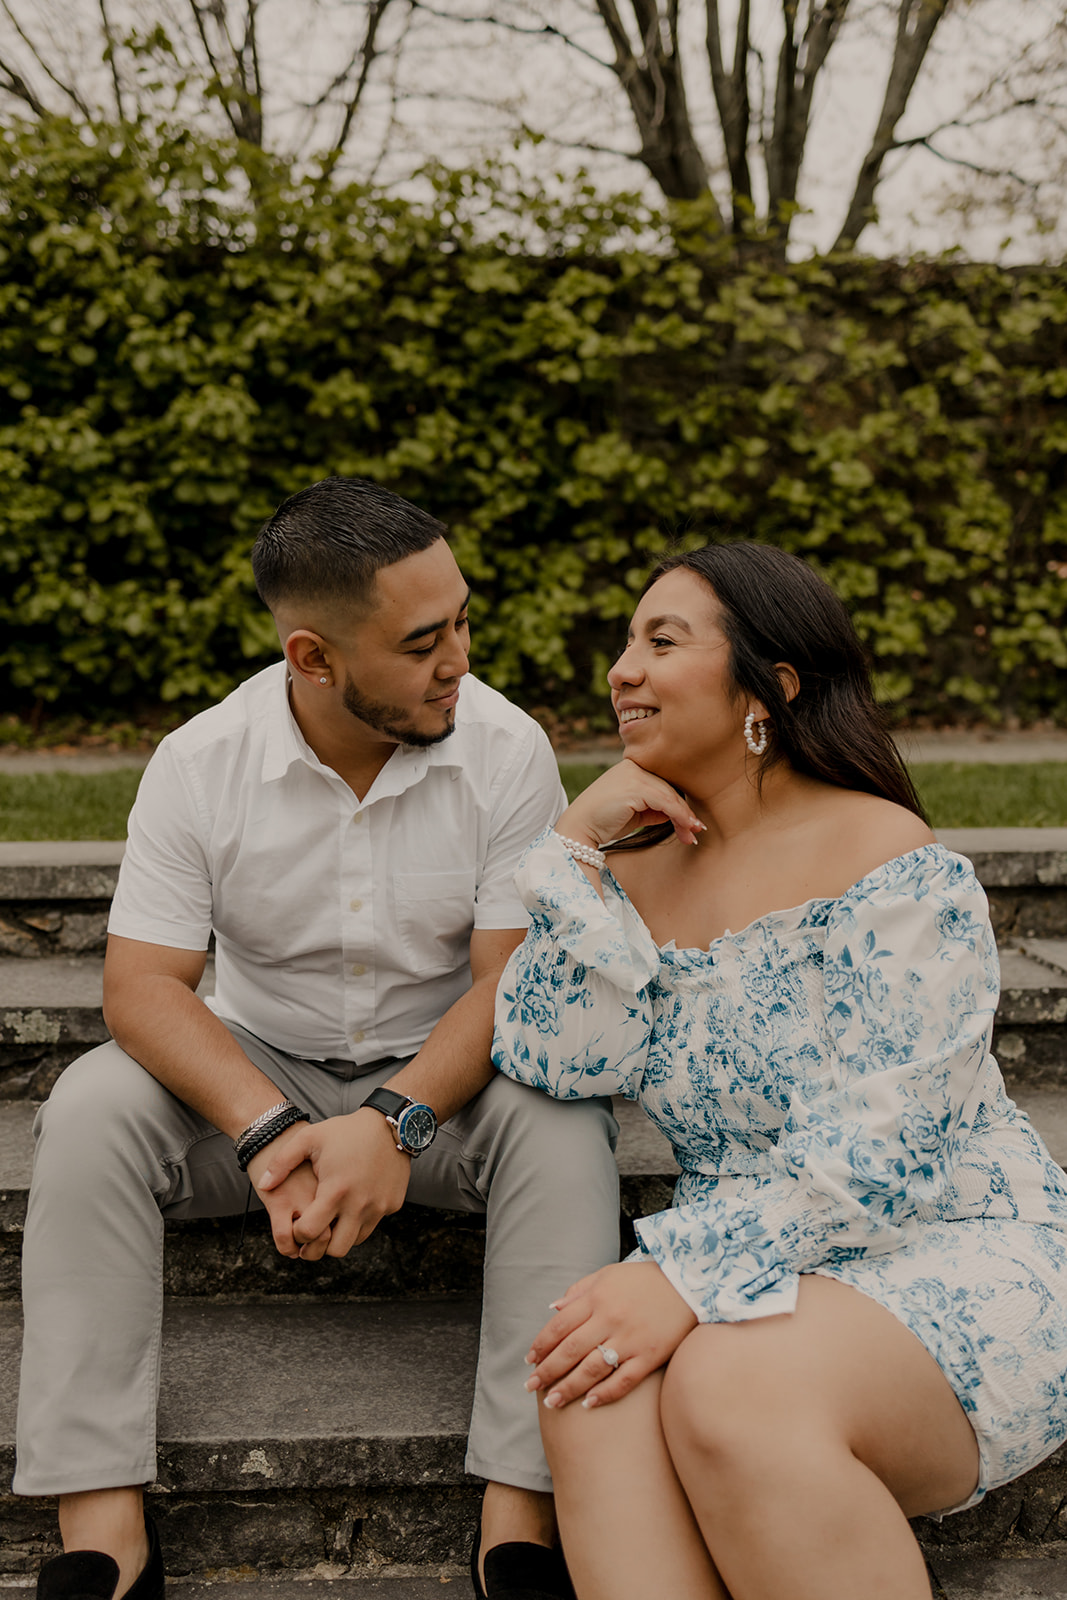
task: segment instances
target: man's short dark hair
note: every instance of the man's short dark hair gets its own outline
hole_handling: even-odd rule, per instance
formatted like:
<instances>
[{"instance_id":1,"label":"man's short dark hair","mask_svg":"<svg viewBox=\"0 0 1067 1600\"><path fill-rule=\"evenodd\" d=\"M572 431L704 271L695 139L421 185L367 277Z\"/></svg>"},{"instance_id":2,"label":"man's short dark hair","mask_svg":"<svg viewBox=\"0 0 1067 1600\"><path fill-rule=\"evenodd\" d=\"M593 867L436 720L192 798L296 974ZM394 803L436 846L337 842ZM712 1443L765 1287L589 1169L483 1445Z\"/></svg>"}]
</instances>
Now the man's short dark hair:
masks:
<instances>
[{"instance_id":1,"label":"man's short dark hair","mask_svg":"<svg viewBox=\"0 0 1067 1600\"><path fill-rule=\"evenodd\" d=\"M251 561L258 594L270 610L286 600L304 601L336 597L363 607L371 602L377 570L426 549L448 533L445 525L399 496L367 480L354 477L328 477L287 498L262 527L253 546Z\"/></svg>"}]
</instances>

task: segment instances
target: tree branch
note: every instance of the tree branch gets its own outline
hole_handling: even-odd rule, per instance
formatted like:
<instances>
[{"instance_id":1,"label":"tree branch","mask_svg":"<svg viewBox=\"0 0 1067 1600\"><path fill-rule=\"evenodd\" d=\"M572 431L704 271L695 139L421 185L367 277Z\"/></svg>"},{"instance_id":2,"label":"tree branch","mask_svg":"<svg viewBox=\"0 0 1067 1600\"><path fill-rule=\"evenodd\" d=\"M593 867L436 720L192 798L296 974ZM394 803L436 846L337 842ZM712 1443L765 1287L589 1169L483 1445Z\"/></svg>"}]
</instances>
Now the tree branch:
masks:
<instances>
[{"instance_id":1,"label":"tree branch","mask_svg":"<svg viewBox=\"0 0 1067 1600\"><path fill-rule=\"evenodd\" d=\"M841 27L851 0L808 0L808 17L802 40L795 37L801 0L782 0L785 37L779 58L772 132L767 152L768 210L772 227L777 223L784 206L794 205L810 125L811 105L816 81ZM780 224L783 232L788 224Z\"/></svg>"},{"instance_id":2,"label":"tree branch","mask_svg":"<svg viewBox=\"0 0 1067 1600\"><path fill-rule=\"evenodd\" d=\"M341 126L333 145L323 161L319 184L328 182L344 151L351 128L366 88L373 63L377 57L376 40L378 29L391 0L369 0L366 23L362 44L353 55L349 70L359 59L360 68L355 85L345 105ZM395 117L395 94L393 104Z\"/></svg>"},{"instance_id":3,"label":"tree branch","mask_svg":"<svg viewBox=\"0 0 1067 1600\"><path fill-rule=\"evenodd\" d=\"M6 75L6 79L0 79L0 90L8 92L30 107L37 116L43 118L47 116L47 110L21 75L7 62L0 57L0 72Z\"/></svg>"},{"instance_id":4,"label":"tree branch","mask_svg":"<svg viewBox=\"0 0 1067 1600\"><path fill-rule=\"evenodd\" d=\"M1034 180L1016 172L1010 168L1002 169L986 167L958 156L954 156L938 149L931 141L931 135L907 140L894 142L893 149L924 148L938 159L948 164L962 167L980 176L998 179L1009 179L1030 190L1036 190L1039 186Z\"/></svg>"},{"instance_id":5,"label":"tree branch","mask_svg":"<svg viewBox=\"0 0 1067 1600\"><path fill-rule=\"evenodd\" d=\"M69 98L81 115L88 121L92 121L92 113L86 103L74 87L64 82L52 71L36 46L19 23L6 0L0 0L3 11L19 36L27 47L36 63L54 85ZM19 74L14 74L15 79L26 87L24 81ZM43 107L38 114L43 115L47 114ZM33 103L22 95L26 103Z\"/></svg>"},{"instance_id":6,"label":"tree branch","mask_svg":"<svg viewBox=\"0 0 1067 1600\"><path fill-rule=\"evenodd\" d=\"M101 21L106 42L105 56L110 68L117 112L120 121L127 121L127 116L124 101L124 94L118 67L117 46L107 8L107 0L98 0Z\"/></svg>"},{"instance_id":7,"label":"tree branch","mask_svg":"<svg viewBox=\"0 0 1067 1600\"><path fill-rule=\"evenodd\" d=\"M642 41L642 58L635 55L614 0L595 0L616 55L611 69L626 92L637 126L641 147L639 158L669 199L691 200L710 194L707 170L694 135L687 108L684 81L670 9L665 15L659 11L657 0L630 0ZM662 29L665 21L672 49L665 49Z\"/></svg>"},{"instance_id":8,"label":"tree branch","mask_svg":"<svg viewBox=\"0 0 1067 1600\"><path fill-rule=\"evenodd\" d=\"M903 112L935 32L947 9L950 0L899 0L898 24L894 53L880 116L872 142L862 164L845 220L834 249L851 249L874 214L874 197L884 161L893 145L894 130Z\"/></svg>"},{"instance_id":9,"label":"tree branch","mask_svg":"<svg viewBox=\"0 0 1067 1600\"><path fill-rule=\"evenodd\" d=\"M536 27L527 27L492 14L476 15L459 15L439 9L420 0L412 0L412 9L417 9L428 15L450 22L484 24L529 37L551 37L559 40L568 47L605 70L612 71L612 64L598 56L555 25L546 22Z\"/></svg>"},{"instance_id":10,"label":"tree branch","mask_svg":"<svg viewBox=\"0 0 1067 1600\"><path fill-rule=\"evenodd\" d=\"M188 0L223 110L235 137L262 149L263 141L262 102L256 30L258 0L245 0L245 19L244 38L239 49L230 34L225 14L225 0ZM209 37L205 16L212 17L229 58L224 66Z\"/></svg>"},{"instance_id":11,"label":"tree branch","mask_svg":"<svg viewBox=\"0 0 1067 1600\"><path fill-rule=\"evenodd\" d=\"M750 43L750 0L740 0L736 29L732 70L726 72L721 41L721 27L718 0L706 0L706 45L714 94L723 136L733 198L733 225L736 234L742 224L744 207L738 205L739 201L751 202L752 186L747 151L751 117L748 83L748 62Z\"/></svg>"},{"instance_id":12,"label":"tree branch","mask_svg":"<svg viewBox=\"0 0 1067 1600\"><path fill-rule=\"evenodd\" d=\"M263 142L263 120L262 116L263 86L258 41L258 10L259 0L248 0L247 19L245 38L242 48L242 61L247 50L251 62L252 78L252 99L254 103L257 134L255 143L262 148ZM247 84L247 77L243 74L244 80Z\"/></svg>"}]
</instances>

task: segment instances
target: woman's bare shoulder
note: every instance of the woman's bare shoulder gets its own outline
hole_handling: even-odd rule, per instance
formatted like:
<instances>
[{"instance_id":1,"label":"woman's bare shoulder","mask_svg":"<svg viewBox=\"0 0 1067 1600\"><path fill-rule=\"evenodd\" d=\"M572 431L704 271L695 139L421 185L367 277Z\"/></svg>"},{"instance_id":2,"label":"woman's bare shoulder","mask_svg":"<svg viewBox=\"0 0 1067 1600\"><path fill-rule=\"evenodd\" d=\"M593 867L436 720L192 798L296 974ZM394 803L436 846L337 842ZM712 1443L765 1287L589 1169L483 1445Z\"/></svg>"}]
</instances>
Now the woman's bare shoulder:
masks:
<instances>
[{"instance_id":1,"label":"woman's bare shoulder","mask_svg":"<svg viewBox=\"0 0 1067 1600\"><path fill-rule=\"evenodd\" d=\"M935 842L935 836L924 820L905 807L879 797L852 791L842 791L820 819L821 846L835 861L835 875L846 888L889 861Z\"/></svg>"}]
</instances>

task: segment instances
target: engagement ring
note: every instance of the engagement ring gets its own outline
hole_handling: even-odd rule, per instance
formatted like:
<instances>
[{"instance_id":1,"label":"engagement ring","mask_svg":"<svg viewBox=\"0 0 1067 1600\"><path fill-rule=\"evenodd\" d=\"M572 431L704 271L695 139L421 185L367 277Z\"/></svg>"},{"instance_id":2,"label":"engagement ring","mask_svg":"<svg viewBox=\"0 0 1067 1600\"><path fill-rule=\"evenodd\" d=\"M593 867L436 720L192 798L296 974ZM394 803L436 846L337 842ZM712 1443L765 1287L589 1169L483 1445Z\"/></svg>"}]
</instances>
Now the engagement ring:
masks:
<instances>
[{"instance_id":1,"label":"engagement ring","mask_svg":"<svg viewBox=\"0 0 1067 1600\"><path fill-rule=\"evenodd\" d=\"M617 1368L620 1362L620 1357L616 1350L605 1343L600 1343L596 1347L607 1365L613 1369Z\"/></svg>"}]
</instances>

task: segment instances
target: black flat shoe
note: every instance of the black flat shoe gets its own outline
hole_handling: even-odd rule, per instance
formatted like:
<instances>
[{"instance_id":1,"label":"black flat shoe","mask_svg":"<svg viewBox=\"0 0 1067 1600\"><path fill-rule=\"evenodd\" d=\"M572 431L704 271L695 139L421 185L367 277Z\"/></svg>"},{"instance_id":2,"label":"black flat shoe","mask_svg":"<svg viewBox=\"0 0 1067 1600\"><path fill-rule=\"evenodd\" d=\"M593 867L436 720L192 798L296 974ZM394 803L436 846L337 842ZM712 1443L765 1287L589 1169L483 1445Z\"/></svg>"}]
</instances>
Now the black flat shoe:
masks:
<instances>
[{"instance_id":1,"label":"black flat shoe","mask_svg":"<svg viewBox=\"0 0 1067 1600\"><path fill-rule=\"evenodd\" d=\"M485 1587L481 1581L479 1572L480 1530L475 1537L471 1558L471 1574L476 1600L576 1600L562 1551L527 1542L513 1542L496 1545L487 1552L485 1558Z\"/></svg>"},{"instance_id":2,"label":"black flat shoe","mask_svg":"<svg viewBox=\"0 0 1067 1600\"><path fill-rule=\"evenodd\" d=\"M84 1550L66 1553L46 1562L39 1573L37 1585L37 1600L114 1600L120 1569L111 1556L98 1551ZM164 1600L165 1577L157 1530L152 1519L146 1514L145 1523L149 1544L149 1553L144 1567L126 1593L124 1600Z\"/></svg>"}]
</instances>

